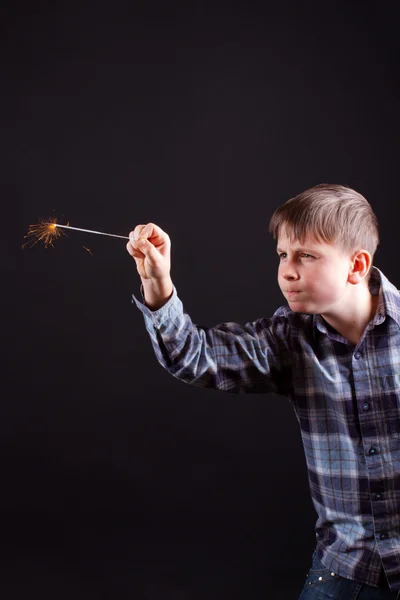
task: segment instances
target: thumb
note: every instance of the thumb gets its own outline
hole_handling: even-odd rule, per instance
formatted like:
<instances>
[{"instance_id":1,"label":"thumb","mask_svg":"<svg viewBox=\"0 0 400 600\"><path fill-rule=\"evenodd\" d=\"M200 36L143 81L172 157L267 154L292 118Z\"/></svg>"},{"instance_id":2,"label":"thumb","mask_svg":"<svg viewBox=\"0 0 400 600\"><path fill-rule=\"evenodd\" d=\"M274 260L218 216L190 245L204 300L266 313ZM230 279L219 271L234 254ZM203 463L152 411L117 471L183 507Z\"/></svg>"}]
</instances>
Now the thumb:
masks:
<instances>
[{"instance_id":1,"label":"thumb","mask_svg":"<svg viewBox=\"0 0 400 600\"><path fill-rule=\"evenodd\" d=\"M140 238L136 243L136 245L145 256L151 260L154 261L159 257L159 254L154 245L146 239L144 238Z\"/></svg>"}]
</instances>

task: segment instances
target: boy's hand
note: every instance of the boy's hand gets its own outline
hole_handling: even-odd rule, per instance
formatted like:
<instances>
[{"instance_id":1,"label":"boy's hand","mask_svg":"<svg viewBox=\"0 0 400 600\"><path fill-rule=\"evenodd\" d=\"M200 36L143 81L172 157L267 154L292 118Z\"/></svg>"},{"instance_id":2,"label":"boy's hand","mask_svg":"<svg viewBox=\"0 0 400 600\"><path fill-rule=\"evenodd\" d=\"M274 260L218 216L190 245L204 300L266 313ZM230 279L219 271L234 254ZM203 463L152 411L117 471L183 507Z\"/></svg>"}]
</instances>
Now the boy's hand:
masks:
<instances>
[{"instance_id":1,"label":"boy's hand","mask_svg":"<svg viewBox=\"0 0 400 600\"><path fill-rule=\"evenodd\" d=\"M150 279L155 280L161 280L169 278L171 265L170 252L171 244L169 236L159 227L151 222L145 225L138 225L129 235L129 241L127 244L127 252L134 258L138 272L142 280Z\"/></svg>"},{"instance_id":2,"label":"boy's hand","mask_svg":"<svg viewBox=\"0 0 400 600\"><path fill-rule=\"evenodd\" d=\"M171 244L169 236L159 227L152 223L147 223L149 224L136 226L134 230L129 236L130 240L127 244L127 251L135 260L137 269L142 281L146 305L152 310L156 310L165 304L171 296L173 292L173 284L170 276L171 262L170 254Z\"/></svg>"}]
</instances>

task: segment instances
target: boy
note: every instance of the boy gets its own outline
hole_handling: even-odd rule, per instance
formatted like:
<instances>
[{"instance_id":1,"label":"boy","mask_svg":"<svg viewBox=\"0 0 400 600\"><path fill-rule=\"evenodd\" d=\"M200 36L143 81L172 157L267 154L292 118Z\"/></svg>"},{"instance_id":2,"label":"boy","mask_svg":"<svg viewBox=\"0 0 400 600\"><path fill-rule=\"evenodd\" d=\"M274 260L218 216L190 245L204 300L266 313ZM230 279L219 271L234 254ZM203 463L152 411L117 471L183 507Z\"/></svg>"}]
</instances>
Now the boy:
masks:
<instances>
[{"instance_id":1,"label":"boy","mask_svg":"<svg viewBox=\"0 0 400 600\"><path fill-rule=\"evenodd\" d=\"M134 299L142 313L158 360L171 374L187 383L231 392L274 393L290 398L300 425L312 499L318 515L316 526L317 547L300 599L339 598L343 600L366 600L400 597L400 293L372 263L379 239L377 220L367 200L354 190L343 186L323 184L310 188L279 207L271 217L270 230L276 240L279 257L278 283L289 305L278 308L272 317L245 324L225 323L212 328L197 327L184 311L170 277L170 238L155 224L138 225L130 235L127 250L134 259L141 279L145 305Z\"/></svg>"}]
</instances>

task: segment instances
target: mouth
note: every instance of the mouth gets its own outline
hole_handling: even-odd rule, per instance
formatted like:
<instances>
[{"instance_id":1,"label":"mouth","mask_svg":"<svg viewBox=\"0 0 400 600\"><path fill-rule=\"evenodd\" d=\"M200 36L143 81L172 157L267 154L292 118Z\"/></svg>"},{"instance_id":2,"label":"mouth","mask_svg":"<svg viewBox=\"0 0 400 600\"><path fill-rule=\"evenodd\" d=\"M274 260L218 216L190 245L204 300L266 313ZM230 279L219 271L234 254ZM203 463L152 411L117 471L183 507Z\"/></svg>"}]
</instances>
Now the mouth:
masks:
<instances>
[{"instance_id":1,"label":"mouth","mask_svg":"<svg viewBox=\"0 0 400 600\"><path fill-rule=\"evenodd\" d=\"M287 296L288 300L296 300L298 296L301 293L298 291L287 291L286 294L286 298Z\"/></svg>"}]
</instances>

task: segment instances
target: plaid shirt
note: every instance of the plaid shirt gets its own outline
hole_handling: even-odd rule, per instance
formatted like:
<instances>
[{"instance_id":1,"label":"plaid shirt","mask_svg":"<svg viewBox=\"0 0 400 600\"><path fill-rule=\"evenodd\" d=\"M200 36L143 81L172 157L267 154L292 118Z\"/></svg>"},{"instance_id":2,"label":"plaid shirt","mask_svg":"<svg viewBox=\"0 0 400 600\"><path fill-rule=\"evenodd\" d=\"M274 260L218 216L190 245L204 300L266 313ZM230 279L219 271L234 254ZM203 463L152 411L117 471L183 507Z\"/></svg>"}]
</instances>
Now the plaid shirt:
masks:
<instances>
[{"instance_id":1,"label":"plaid shirt","mask_svg":"<svg viewBox=\"0 0 400 600\"><path fill-rule=\"evenodd\" d=\"M317 555L325 566L340 576L377 587L382 567L392 590L400 590L400 293L375 266L369 282L371 295L379 295L377 311L356 347L332 328L318 315L292 312L288 306L281 307L269 318L262 318L244 325L226 323L210 328L196 326L185 312L175 290L171 298L162 308L153 312L135 298L133 300L142 312L158 360L172 375L186 383L230 392L261 393L271 392L289 397L300 425L307 466L311 495L318 517L316 525Z\"/></svg>"}]
</instances>

